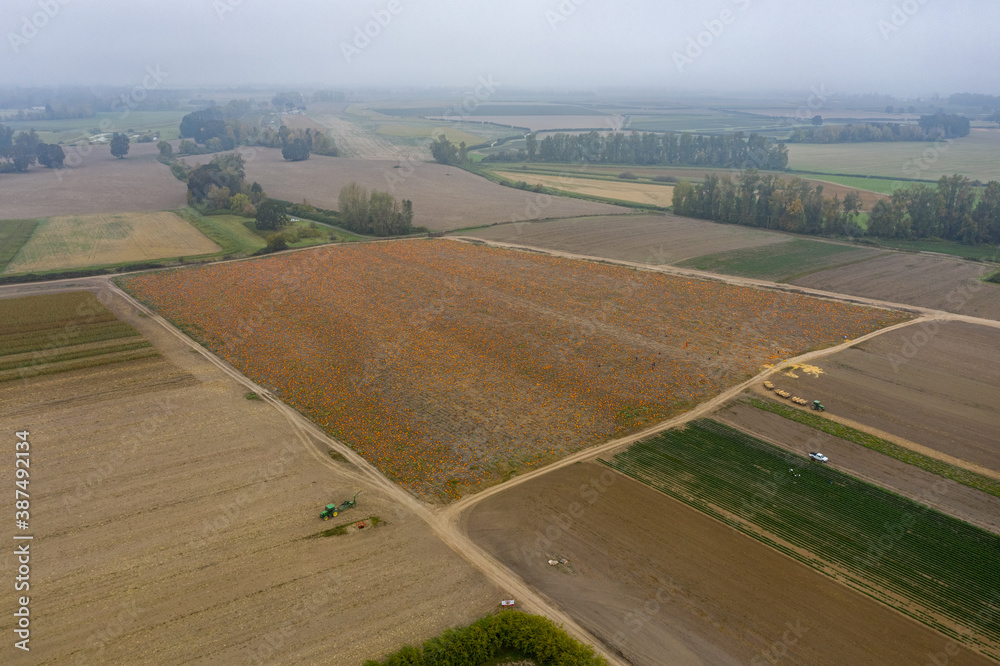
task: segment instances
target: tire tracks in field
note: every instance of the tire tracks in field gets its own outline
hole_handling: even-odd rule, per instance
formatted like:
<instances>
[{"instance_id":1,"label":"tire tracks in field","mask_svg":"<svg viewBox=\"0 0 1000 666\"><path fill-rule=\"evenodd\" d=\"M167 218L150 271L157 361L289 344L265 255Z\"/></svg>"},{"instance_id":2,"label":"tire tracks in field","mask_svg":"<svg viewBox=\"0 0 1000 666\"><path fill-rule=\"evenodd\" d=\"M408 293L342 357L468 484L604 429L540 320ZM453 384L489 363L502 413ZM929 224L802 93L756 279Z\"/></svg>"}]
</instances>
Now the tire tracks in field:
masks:
<instances>
[{"instance_id":1,"label":"tire tracks in field","mask_svg":"<svg viewBox=\"0 0 1000 666\"><path fill-rule=\"evenodd\" d=\"M933 320L957 321L1000 328L1000 322L908 305L762 281L665 266L656 266L464 237L447 237L456 242L476 242L501 248L537 252L565 258L614 264L673 275L718 281L739 286L769 289L855 304L907 311L919 315L913 319L845 342L837 346L806 353L782 362L700 404L690 411L634 434L583 450L550 464L444 506L434 506L420 500L386 477L374 466L345 444L333 438L304 416L252 381L209 350L203 347L113 283L110 275L48 282L0 286L0 298L64 292L73 290L110 291L186 345L200 353L235 382L255 392L285 417L299 442L318 463L372 484L424 521L441 540L492 582L518 601L523 609L547 616L576 638L595 647L612 665L623 666L627 664L594 635L576 622L570 614L473 542L464 529L462 516L479 503L508 489L578 462L590 461L663 431L680 426L709 414L756 383L779 371L785 365L808 362L831 355L884 334ZM321 443L343 455L358 471L348 470L320 450Z\"/></svg>"}]
</instances>

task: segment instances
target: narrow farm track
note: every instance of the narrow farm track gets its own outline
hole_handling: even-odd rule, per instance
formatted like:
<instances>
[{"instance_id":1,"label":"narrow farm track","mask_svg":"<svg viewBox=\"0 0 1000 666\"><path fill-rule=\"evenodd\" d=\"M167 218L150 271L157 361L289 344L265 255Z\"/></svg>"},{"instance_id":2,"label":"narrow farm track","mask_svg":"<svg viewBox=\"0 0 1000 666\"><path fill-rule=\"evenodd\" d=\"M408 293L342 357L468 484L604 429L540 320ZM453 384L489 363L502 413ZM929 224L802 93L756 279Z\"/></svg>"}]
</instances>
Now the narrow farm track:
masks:
<instances>
[{"instance_id":1,"label":"narrow farm track","mask_svg":"<svg viewBox=\"0 0 1000 666\"><path fill-rule=\"evenodd\" d=\"M689 412L632 435L581 451L556 462L445 506L424 503L390 480L348 446L332 438L313 423L190 338L115 286L107 275L94 277L39 283L0 286L0 298L6 298L80 290L96 291L104 301L114 295L162 326L168 332L202 354L236 382L259 395L286 418L297 440L319 464L344 472L343 465L332 460L326 450L331 449L341 453L357 471L350 473L360 482L371 483L423 518L439 538L513 598L526 610L544 615L561 624L571 635L598 648L612 664L625 664L562 609L469 539L463 525L463 515L478 503L512 487L578 462L590 460L660 432L708 415L723 404L777 370L769 369L701 404ZM919 315L915 319L847 341L840 345L784 360L781 364L810 362L836 353L882 334L934 320L959 321L1000 328L1000 322L962 315L945 313L918 307L750 279L726 276L670 267L654 267L633 262L618 261L503 243L485 242L496 247L537 252L578 260L597 261L692 278L716 280L733 285L771 289L849 303L903 310ZM455 237L456 242L484 241Z\"/></svg>"}]
</instances>

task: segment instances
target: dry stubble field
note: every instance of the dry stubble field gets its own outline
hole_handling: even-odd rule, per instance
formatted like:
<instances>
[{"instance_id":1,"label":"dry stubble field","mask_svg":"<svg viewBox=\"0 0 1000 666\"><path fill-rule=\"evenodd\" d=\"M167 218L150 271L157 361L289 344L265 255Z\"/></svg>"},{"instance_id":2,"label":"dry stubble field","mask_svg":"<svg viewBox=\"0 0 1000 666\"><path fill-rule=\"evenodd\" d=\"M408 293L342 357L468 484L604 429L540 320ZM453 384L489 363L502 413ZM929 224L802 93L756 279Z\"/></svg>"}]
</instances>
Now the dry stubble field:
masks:
<instances>
[{"instance_id":1,"label":"dry stubble field","mask_svg":"<svg viewBox=\"0 0 1000 666\"><path fill-rule=\"evenodd\" d=\"M566 217L591 214L628 213L626 208L587 201L540 195L501 186L455 167L404 160L370 160L314 156L304 162L286 162L278 149L241 149L247 157L246 173L248 181L258 181L270 196L295 202L307 199L311 204L328 209L339 209L338 198L341 188L353 181L368 189L387 191L398 199L411 199L414 207L414 224L436 230L451 230L470 226L547 217ZM208 161L203 156L186 158L189 164Z\"/></svg>"},{"instance_id":2,"label":"dry stubble field","mask_svg":"<svg viewBox=\"0 0 1000 666\"><path fill-rule=\"evenodd\" d=\"M187 222L171 212L152 212L52 217L42 222L28 241L3 272L8 273L21 273L160 259L167 257L192 256L217 252L220 248Z\"/></svg>"},{"instance_id":3,"label":"dry stubble field","mask_svg":"<svg viewBox=\"0 0 1000 666\"><path fill-rule=\"evenodd\" d=\"M0 384L0 429L9 440L17 429L30 431L31 556L30 565L31 658L34 663L359 663L475 619L494 607L503 594L435 536L420 518L388 498L351 467L310 451L324 450L267 403L245 399L247 389L150 319L139 317L124 301L104 295L102 301L151 341L163 356ZM323 505L350 497L360 485L359 507L340 516L350 522L376 515L387 521L381 526L337 537L305 539L339 521L323 522L317 517ZM5 549L0 574L12 582L18 565L12 549ZM13 488L13 465L3 465L0 483ZM53 343L74 338L69 326L53 333ZM0 632L12 636L13 614L0 619ZM13 512L13 492L4 506Z\"/></svg>"},{"instance_id":4,"label":"dry stubble field","mask_svg":"<svg viewBox=\"0 0 1000 666\"><path fill-rule=\"evenodd\" d=\"M120 160L111 156L107 145L84 146L82 150L89 150L78 166L70 166L75 148L67 149L66 169L53 170L36 167L24 174L4 174L0 179L0 219L33 219L42 217L178 209L186 206L186 185L175 178L167 167L155 160L158 151L153 143L139 144L133 143L127 156Z\"/></svg>"},{"instance_id":5,"label":"dry stubble field","mask_svg":"<svg viewBox=\"0 0 1000 666\"><path fill-rule=\"evenodd\" d=\"M638 183L625 181L619 182L605 180L543 175L502 171L495 171L496 175L506 178L515 182L524 181L531 185L537 184L569 192L595 197L600 197L664 207L672 206L673 186L645 183Z\"/></svg>"},{"instance_id":6,"label":"dry stubble field","mask_svg":"<svg viewBox=\"0 0 1000 666\"><path fill-rule=\"evenodd\" d=\"M464 519L472 540L558 604L609 647L637 666L775 664L840 665L928 664L931 655L944 654L947 638L694 510L634 480L595 463L580 463L553 472L494 495L475 506ZM962 648L952 663L978 665L992 662ZM569 564L554 567L547 564L548 558L566 558Z\"/></svg>"},{"instance_id":7,"label":"dry stubble field","mask_svg":"<svg viewBox=\"0 0 1000 666\"><path fill-rule=\"evenodd\" d=\"M447 499L581 448L625 434L678 413L758 372L762 365L902 321L903 314L773 292L442 240L424 240L333 247L244 262L123 277L120 284L245 373L350 445L391 478L417 493Z\"/></svg>"},{"instance_id":8,"label":"dry stubble field","mask_svg":"<svg viewBox=\"0 0 1000 666\"><path fill-rule=\"evenodd\" d=\"M716 223L666 214L622 216L597 216L552 220L544 222L504 225L464 232L465 235L492 241L524 245L577 254L658 265L670 264L716 252L757 247L789 241L789 236L769 231Z\"/></svg>"}]
</instances>

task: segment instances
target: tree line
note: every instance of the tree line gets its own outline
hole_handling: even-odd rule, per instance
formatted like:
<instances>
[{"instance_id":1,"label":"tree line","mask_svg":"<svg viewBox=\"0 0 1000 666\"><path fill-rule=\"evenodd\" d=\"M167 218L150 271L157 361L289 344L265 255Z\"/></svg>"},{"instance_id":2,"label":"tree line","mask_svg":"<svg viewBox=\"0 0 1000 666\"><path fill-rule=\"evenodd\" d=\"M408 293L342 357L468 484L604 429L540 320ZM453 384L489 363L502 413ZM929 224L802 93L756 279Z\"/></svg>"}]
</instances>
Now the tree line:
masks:
<instances>
[{"instance_id":1,"label":"tree line","mask_svg":"<svg viewBox=\"0 0 1000 666\"><path fill-rule=\"evenodd\" d=\"M969 179L959 175L941 178L935 187L917 184L896 191L891 199L878 201L870 215L867 232L860 226L861 200L857 192L851 192L842 199L824 197L822 185L813 186L797 177L787 181L772 175L762 175L755 169L747 169L735 181L729 177L709 176L699 185L683 181L674 188L673 209L676 214L721 222L811 235L858 236L868 235L883 238L939 238L967 243L1000 243L1000 183L994 181L988 184L977 202L976 191Z\"/></svg>"},{"instance_id":2,"label":"tree line","mask_svg":"<svg viewBox=\"0 0 1000 666\"><path fill-rule=\"evenodd\" d=\"M47 144L39 140L36 130L23 131L16 133L10 128L0 123L0 173L25 172L33 165L38 163L47 168L62 168L64 163L65 155L63 148L56 144Z\"/></svg>"},{"instance_id":3,"label":"tree line","mask_svg":"<svg viewBox=\"0 0 1000 666\"><path fill-rule=\"evenodd\" d=\"M970 134L971 126L969 119L963 116L939 113L921 116L918 124L888 123L870 123L825 126L793 129L788 142L797 143L839 143L929 141L966 137Z\"/></svg>"},{"instance_id":4,"label":"tree line","mask_svg":"<svg viewBox=\"0 0 1000 666\"><path fill-rule=\"evenodd\" d=\"M755 168L765 170L785 170L788 164L788 151L784 144L755 133L748 136L741 132L710 136L669 132L662 134L633 132L629 134L618 132L603 134L594 131L576 135L559 133L547 136L538 142L536 134L527 135L525 148L514 151L504 151L485 157L483 162L508 162L519 161L568 163L581 162L611 164L697 166L731 168Z\"/></svg>"}]
</instances>

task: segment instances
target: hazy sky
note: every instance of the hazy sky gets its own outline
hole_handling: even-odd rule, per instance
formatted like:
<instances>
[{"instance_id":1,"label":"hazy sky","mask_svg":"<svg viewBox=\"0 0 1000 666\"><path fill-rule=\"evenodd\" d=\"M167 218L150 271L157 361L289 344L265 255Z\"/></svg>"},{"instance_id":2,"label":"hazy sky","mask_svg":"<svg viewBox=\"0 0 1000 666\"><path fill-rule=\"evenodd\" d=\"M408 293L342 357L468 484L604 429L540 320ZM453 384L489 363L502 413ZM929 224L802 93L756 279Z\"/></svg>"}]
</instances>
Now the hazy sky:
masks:
<instances>
[{"instance_id":1,"label":"hazy sky","mask_svg":"<svg viewBox=\"0 0 1000 666\"><path fill-rule=\"evenodd\" d=\"M902 96L959 92L1000 93L999 1L991 0L707 0L696 2L663 0L223 0L0 0L0 84L139 85L149 66L163 73L162 88L248 84L337 86L452 86L470 89L480 77L514 87L590 89L601 86L633 86L701 90L782 90L818 87L844 92L884 92Z\"/></svg>"}]
</instances>

